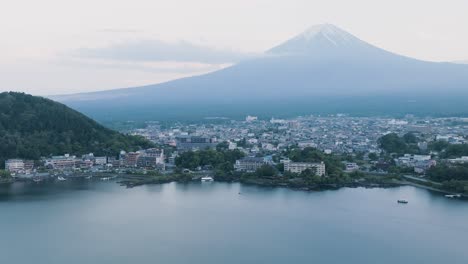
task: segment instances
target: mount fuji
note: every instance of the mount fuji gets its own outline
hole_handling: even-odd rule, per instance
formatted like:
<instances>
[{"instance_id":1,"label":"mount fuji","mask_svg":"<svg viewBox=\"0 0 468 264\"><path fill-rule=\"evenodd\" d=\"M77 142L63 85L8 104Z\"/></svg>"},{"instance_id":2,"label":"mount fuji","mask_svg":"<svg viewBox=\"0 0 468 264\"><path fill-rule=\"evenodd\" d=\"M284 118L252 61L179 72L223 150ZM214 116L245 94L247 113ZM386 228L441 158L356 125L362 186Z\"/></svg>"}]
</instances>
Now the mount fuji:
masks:
<instances>
[{"instance_id":1,"label":"mount fuji","mask_svg":"<svg viewBox=\"0 0 468 264\"><path fill-rule=\"evenodd\" d=\"M408 113L426 115L468 115L468 104L465 103L468 98L468 65L423 61L395 54L376 47L331 24L324 24L311 27L301 34L267 51L262 55L216 72L194 77L185 78L154 85L99 92L59 96L51 98L62 102L101 121L126 120L196 119L211 116L239 117L249 113L267 117L325 113L347 113L359 115L396 115Z\"/></svg>"}]
</instances>

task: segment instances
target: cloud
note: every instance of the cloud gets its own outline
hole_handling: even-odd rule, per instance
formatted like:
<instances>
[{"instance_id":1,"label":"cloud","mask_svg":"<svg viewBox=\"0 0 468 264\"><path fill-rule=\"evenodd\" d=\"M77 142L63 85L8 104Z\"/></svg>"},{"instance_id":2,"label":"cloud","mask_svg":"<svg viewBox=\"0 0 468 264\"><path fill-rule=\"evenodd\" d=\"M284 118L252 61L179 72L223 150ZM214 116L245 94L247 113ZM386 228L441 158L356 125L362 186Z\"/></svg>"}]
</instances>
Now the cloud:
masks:
<instances>
[{"instance_id":1,"label":"cloud","mask_svg":"<svg viewBox=\"0 0 468 264\"><path fill-rule=\"evenodd\" d=\"M68 58L66 57L56 61L56 63L62 66L73 67L80 67L100 69L114 69L123 70L140 71L156 73L166 73L189 74L201 74L222 69L232 65L231 63L211 64L196 62L162 61L140 61L112 60L96 58Z\"/></svg>"},{"instance_id":2,"label":"cloud","mask_svg":"<svg viewBox=\"0 0 468 264\"><path fill-rule=\"evenodd\" d=\"M456 60L458 61L453 61L453 63L460 64L468 64L468 60Z\"/></svg>"},{"instance_id":3,"label":"cloud","mask_svg":"<svg viewBox=\"0 0 468 264\"><path fill-rule=\"evenodd\" d=\"M129 29L117 28L105 28L97 31L99 32L97 33L137 33L141 32L141 30L133 29L127 28Z\"/></svg>"},{"instance_id":4,"label":"cloud","mask_svg":"<svg viewBox=\"0 0 468 264\"><path fill-rule=\"evenodd\" d=\"M80 49L75 53L78 57L113 60L126 61L165 61L188 62L195 62L212 64L233 63L241 61L252 56L252 54L247 54L234 51L216 49L191 43L186 41L180 41L173 43L165 42L158 40L142 40L122 43L100 48L90 48Z\"/></svg>"}]
</instances>

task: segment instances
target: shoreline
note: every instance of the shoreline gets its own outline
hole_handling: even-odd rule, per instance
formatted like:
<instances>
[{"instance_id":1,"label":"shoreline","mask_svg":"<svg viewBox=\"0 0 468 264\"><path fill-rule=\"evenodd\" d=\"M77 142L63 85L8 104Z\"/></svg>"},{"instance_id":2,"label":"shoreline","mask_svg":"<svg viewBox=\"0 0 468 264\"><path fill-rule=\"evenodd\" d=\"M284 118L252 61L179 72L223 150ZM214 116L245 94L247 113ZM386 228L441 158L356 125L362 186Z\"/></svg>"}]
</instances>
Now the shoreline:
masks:
<instances>
[{"instance_id":1,"label":"shoreline","mask_svg":"<svg viewBox=\"0 0 468 264\"><path fill-rule=\"evenodd\" d=\"M367 180L356 180L352 182L343 183L301 184L296 185L292 182L276 182L271 179L252 178L244 179L239 178L235 179L215 179L216 182L231 183L239 183L247 185L272 188L284 188L301 191L318 191L337 190L343 188L358 188L360 187L368 189L377 188L393 188L403 186L412 186L418 188L443 194L449 194L453 195L458 194L450 191L418 183L409 180L405 177L400 177L401 179L383 179L379 182L374 182ZM67 176L67 180L94 179L102 181L113 179L117 179L116 183L127 188L133 188L138 186L163 184L175 182L180 183L196 182L201 179L189 175L179 174L156 175L132 174L102 173L97 174L89 173L84 173L77 176ZM34 182L33 178L22 178L16 179L13 178L9 179L0 179L0 185L4 185L11 184L15 182ZM50 182L57 181L55 176L50 176L43 179L39 182ZM462 198L468 198L467 194L461 194ZM92 178L86 178L90 176Z\"/></svg>"}]
</instances>

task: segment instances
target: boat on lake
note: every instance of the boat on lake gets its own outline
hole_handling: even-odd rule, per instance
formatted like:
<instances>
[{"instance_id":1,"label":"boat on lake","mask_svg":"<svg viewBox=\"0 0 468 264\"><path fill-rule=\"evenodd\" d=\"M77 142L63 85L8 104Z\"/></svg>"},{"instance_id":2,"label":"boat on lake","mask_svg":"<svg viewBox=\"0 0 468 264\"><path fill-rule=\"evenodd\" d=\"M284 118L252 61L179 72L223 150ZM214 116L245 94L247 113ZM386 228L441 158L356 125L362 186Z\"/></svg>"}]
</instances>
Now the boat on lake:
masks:
<instances>
[{"instance_id":1,"label":"boat on lake","mask_svg":"<svg viewBox=\"0 0 468 264\"><path fill-rule=\"evenodd\" d=\"M207 176L203 177L201 179L202 182L211 182L215 180L211 177Z\"/></svg>"},{"instance_id":2,"label":"boat on lake","mask_svg":"<svg viewBox=\"0 0 468 264\"><path fill-rule=\"evenodd\" d=\"M409 202L407 200L401 199L396 202L403 204L407 204Z\"/></svg>"},{"instance_id":3,"label":"boat on lake","mask_svg":"<svg viewBox=\"0 0 468 264\"><path fill-rule=\"evenodd\" d=\"M59 176L58 175L57 180L61 181L65 181L67 179L63 178L65 177Z\"/></svg>"},{"instance_id":4,"label":"boat on lake","mask_svg":"<svg viewBox=\"0 0 468 264\"><path fill-rule=\"evenodd\" d=\"M444 196L447 198L452 198L450 199L457 198L461 198L461 194L448 194Z\"/></svg>"}]
</instances>

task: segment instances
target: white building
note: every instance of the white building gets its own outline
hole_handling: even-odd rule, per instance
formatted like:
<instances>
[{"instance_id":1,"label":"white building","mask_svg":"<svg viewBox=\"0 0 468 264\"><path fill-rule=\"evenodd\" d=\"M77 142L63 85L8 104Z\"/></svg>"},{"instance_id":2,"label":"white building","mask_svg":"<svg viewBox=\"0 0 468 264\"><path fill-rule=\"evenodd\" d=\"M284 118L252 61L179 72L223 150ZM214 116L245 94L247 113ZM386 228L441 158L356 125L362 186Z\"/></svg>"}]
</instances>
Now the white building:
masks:
<instances>
[{"instance_id":1,"label":"white building","mask_svg":"<svg viewBox=\"0 0 468 264\"><path fill-rule=\"evenodd\" d=\"M271 164L270 160L266 159L267 158L255 157L246 157L236 161L234 168L238 171L254 172L255 171L265 165Z\"/></svg>"},{"instance_id":2,"label":"white building","mask_svg":"<svg viewBox=\"0 0 468 264\"><path fill-rule=\"evenodd\" d=\"M345 170L349 172L358 170L359 168L358 164L356 163L350 162L349 162L345 163L346 170L345 168Z\"/></svg>"},{"instance_id":3,"label":"white building","mask_svg":"<svg viewBox=\"0 0 468 264\"><path fill-rule=\"evenodd\" d=\"M449 159L447 160L451 163L468 163L468 156L463 156L459 158Z\"/></svg>"},{"instance_id":4,"label":"white building","mask_svg":"<svg viewBox=\"0 0 468 264\"><path fill-rule=\"evenodd\" d=\"M429 155L418 155L408 154L404 154L404 156L397 159L394 161L396 162L398 166L409 166L409 167L413 166L417 163L431 160L431 156Z\"/></svg>"},{"instance_id":5,"label":"white building","mask_svg":"<svg viewBox=\"0 0 468 264\"><path fill-rule=\"evenodd\" d=\"M246 118L246 122L251 122L259 120L258 119L258 117L256 116L252 116L248 115Z\"/></svg>"},{"instance_id":6,"label":"white building","mask_svg":"<svg viewBox=\"0 0 468 264\"><path fill-rule=\"evenodd\" d=\"M317 144L311 141L301 141L303 142L298 142L298 145L301 149L309 147L316 148L317 148Z\"/></svg>"},{"instance_id":7,"label":"white building","mask_svg":"<svg viewBox=\"0 0 468 264\"><path fill-rule=\"evenodd\" d=\"M20 159L10 159L5 161L5 168L7 171L16 173L17 172L23 171L25 166L24 165L24 161Z\"/></svg>"},{"instance_id":8,"label":"white building","mask_svg":"<svg viewBox=\"0 0 468 264\"><path fill-rule=\"evenodd\" d=\"M237 143L233 142L229 142L228 148L229 150L233 150L237 149Z\"/></svg>"},{"instance_id":9,"label":"white building","mask_svg":"<svg viewBox=\"0 0 468 264\"><path fill-rule=\"evenodd\" d=\"M324 176L326 172L325 164L322 162L318 163L300 162L292 162L289 160L286 160L282 161L284 165L284 170L289 172L296 173L301 173L306 170L309 169L315 170L316 175L320 176Z\"/></svg>"}]
</instances>

